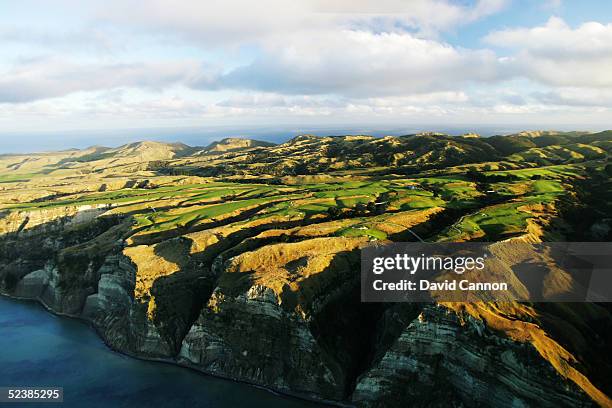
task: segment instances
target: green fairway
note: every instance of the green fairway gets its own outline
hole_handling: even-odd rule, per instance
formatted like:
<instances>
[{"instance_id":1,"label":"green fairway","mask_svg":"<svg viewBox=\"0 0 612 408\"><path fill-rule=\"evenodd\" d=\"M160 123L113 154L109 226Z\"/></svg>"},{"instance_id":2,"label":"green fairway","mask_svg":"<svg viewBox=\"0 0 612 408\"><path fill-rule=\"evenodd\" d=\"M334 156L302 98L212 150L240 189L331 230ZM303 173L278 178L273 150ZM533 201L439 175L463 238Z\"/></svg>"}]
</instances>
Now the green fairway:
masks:
<instances>
[{"instance_id":1,"label":"green fairway","mask_svg":"<svg viewBox=\"0 0 612 408\"><path fill-rule=\"evenodd\" d=\"M338 231L337 234L338 236L351 237L360 237L365 236L377 239L378 240L383 240L387 238L387 234L382 231L362 226L354 226Z\"/></svg>"}]
</instances>

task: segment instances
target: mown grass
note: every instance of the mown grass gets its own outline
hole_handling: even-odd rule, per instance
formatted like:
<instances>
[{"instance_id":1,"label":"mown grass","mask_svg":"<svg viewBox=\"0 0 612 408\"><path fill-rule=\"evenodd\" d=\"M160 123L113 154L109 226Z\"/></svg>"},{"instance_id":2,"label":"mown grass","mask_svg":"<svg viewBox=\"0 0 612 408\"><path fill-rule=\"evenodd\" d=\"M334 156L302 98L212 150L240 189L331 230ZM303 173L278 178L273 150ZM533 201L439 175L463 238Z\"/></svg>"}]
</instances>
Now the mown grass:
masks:
<instances>
[{"instance_id":1,"label":"mown grass","mask_svg":"<svg viewBox=\"0 0 612 408\"><path fill-rule=\"evenodd\" d=\"M361 182L349 182L345 183L341 183L336 185L338 188L333 190L323 189L314 193L314 196L318 198L325 198L346 197L362 195L373 196L390 191L386 183L382 182L365 183Z\"/></svg>"},{"instance_id":2,"label":"mown grass","mask_svg":"<svg viewBox=\"0 0 612 408\"><path fill-rule=\"evenodd\" d=\"M403 199L399 207L400 210L403 211L415 209L423 209L435 207L444 205L445 201L440 198L431 196L427 196L415 195L407 199Z\"/></svg>"},{"instance_id":3,"label":"mown grass","mask_svg":"<svg viewBox=\"0 0 612 408\"><path fill-rule=\"evenodd\" d=\"M533 168L514 170L497 171L487 172L486 175L492 175L511 176L521 180L531 179L534 177L539 177L553 179L558 179L561 177L578 177L581 173L581 169L573 165L555 165L551 166L548 166Z\"/></svg>"},{"instance_id":4,"label":"mown grass","mask_svg":"<svg viewBox=\"0 0 612 408\"><path fill-rule=\"evenodd\" d=\"M562 193L564 190L560 182L549 180L539 180L533 182L532 186L533 192L537 194L546 193Z\"/></svg>"},{"instance_id":5,"label":"mown grass","mask_svg":"<svg viewBox=\"0 0 612 408\"><path fill-rule=\"evenodd\" d=\"M33 209L39 209L63 206L74 206L104 204L122 204L152 201L164 199L183 198L189 199L201 192L203 196L201 199L228 195L234 193L235 189L224 188L220 186L212 186L205 184L185 185L159 187L154 189L126 188L120 190L101 193L91 193L68 199L62 199L39 202L34 202L18 204L11 206L12 209L20 209L24 210Z\"/></svg>"},{"instance_id":6,"label":"mown grass","mask_svg":"<svg viewBox=\"0 0 612 408\"><path fill-rule=\"evenodd\" d=\"M354 227L349 227L338 231L336 235L346 237L359 237L366 236L380 240L384 240L387 239L387 235L385 232L375 229L367 227L362 226L362 227L356 226L352 226Z\"/></svg>"},{"instance_id":7,"label":"mown grass","mask_svg":"<svg viewBox=\"0 0 612 408\"><path fill-rule=\"evenodd\" d=\"M177 185L162 185L152 189L127 188L116 191L90 193L37 203L26 203L14 205L12 209L41 209L58 206L73 206L93 204L120 204L112 211L117 212L129 211L135 217L137 227L153 232L192 226L264 203L271 203L282 198L287 201L274 203L249 219L274 216L304 218L319 216L330 216L332 207L342 210L342 217L354 217L361 212L352 213L346 210L373 202L388 201L387 212L421 210L436 207L474 211L484 205L490 205L480 211L464 218L443 234L448 239L495 239L522 231L526 226L526 220L533 215L517 209L520 205L552 202L565 193L566 178L578 176L583 169L569 165L560 165L537 168L485 172L486 174L507 176L509 180L491 183L489 188L495 191L493 195L505 196L512 201L503 204L491 205L490 194L479 192L476 184L460 174L426 177L303 184L298 186L287 185L248 184L223 182ZM345 228L337 234L343 236L367 236L378 239L387 239L384 232L366 226L366 228ZM169 210L163 210L168 205L174 206ZM374 215L365 211L368 216Z\"/></svg>"},{"instance_id":8,"label":"mown grass","mask_svg":"<svg viewBox=\"0 0 612 408\"><path fill-rule=\"evenodd\" d=\"M37 173L18 173L16 174L12 173L10 174L0 174L0 183L23 182L27 182L38 175Z\"/></svg>"},{"instance_id":9,"label":"mown grass","mask_svg":"<svg viewBox=\"0 0 612 408\"><path fill-rule=\"evenodd\" d=\"M514 202L512 203L502 204L483 208L479 211L464 217L442 234L439 239L443 241L448 241L476 239L494 241L509 235L519 233L525 230L527 226L527 219L534 217L527 212L518 209L526 203L520 202Z\"/></svg>"},{"instance_id":10,"label":"mown grass","mask_svg":"<svg viewBox=\"0 0 612 408\"><path fill-rule=\"evenodd\" d=\"M326 213L332 207L336 206L336 201L331 199L326 201L320 202L311 203L303 205L297 206L296 210L304 213L306 217L310 217L319 214Z\"/></svg>"},{"instance_id":11,"label":"mown grass","mask_svg":"<svg viewBox=\"0 0 612 408\"><path fill-rule=\"evenodd\" d=\"M270 200L263 198L251 199L211 205L197 208L193 210L176 214L172 211L160 212L145 214L139 214L136 218L138 226L145 227L150 226L149 231L153 232L189 226L205 220L213 219L236 211L267 202Z\"/></svg>"},{"instance_id":12,"label":"mown grass","mask_svg":"<svg viewBox=\"0 0 612 408\"><path fill-rule=\"evenodd\" d=\"M353 197L338 199L335 201L338 203L343 207L346 208L352 208L359 204L366 204L372 201L374 197L367 196L363 196L361 197Z\"/></svg>"}]
</instances>

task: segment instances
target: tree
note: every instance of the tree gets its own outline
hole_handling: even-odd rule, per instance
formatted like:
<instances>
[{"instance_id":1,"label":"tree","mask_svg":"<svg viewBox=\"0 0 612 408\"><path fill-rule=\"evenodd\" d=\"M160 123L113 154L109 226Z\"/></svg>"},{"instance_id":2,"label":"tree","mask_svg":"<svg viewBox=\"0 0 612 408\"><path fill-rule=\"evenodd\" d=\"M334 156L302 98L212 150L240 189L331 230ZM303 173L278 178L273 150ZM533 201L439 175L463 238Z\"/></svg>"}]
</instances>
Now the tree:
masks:
<instances>
[{"instance_id":1,"label":"tree","mask_svg":"<svg viewBox=\"0 0 612 408\"><path fill-rule=\"evenodd\" d=\"M367 208L365 204L361 203L357 203L355 207L354 208L354 212L356 216L362 216L366 214L366 212Z\"/></svg>"},{"instance_id":2,"label":"tree","mask_svg":"<svg viewBox=\"0 0 612 408\"><path fill-rule=\"evenodd\" d=\"M330 218L335 219L339 217L341 213L341 212L340 208L336 206L332 206L327 209L327 213Z\"/></svg>"},{"instance_id":3,"label":"tree","mask_svg":"<svg viewBox=\"0 0 612 408\"><path fill-rule=\"evenodd\" d=\"M476 181L481 179L481 173L473 167L470 167L468 171L466 173L466 177L471 180Z\"/></svg>"},{"instance_id":4,"label":"tree","mask_svg":"<svg viewBox=\"0 0 612 408\"><path fill-rule=\"evenodd\" d=\"M374 214L376 213L376 206L375 202L369 201L371 202L368 202L366 207L368 212Z\"/></svg>"},{"instance_id":5,"label":"tree","mask_svg":"<svg viewBox=\"0 0 612 408\"><path fill-rule=\"evenodd\" d=\"M295 165L294 170L295 175L306 175L310 173L309 170L308 166L305 162L301 161Z\"/></svg>"}]
</instances>

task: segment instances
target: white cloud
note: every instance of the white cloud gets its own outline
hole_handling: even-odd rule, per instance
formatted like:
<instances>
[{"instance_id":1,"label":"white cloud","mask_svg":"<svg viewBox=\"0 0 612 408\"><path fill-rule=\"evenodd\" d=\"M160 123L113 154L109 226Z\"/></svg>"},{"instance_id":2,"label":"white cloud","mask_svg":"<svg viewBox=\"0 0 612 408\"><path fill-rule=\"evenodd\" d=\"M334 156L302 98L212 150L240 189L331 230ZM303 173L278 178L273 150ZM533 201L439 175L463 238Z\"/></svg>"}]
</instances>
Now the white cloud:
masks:
<instances>
[{"instance_id":1,"label":"white cloud","mask_svg":"<svg viewBox=\"0 0 612 408\"><path fill-rule=\"evenodd\" d=\"M591 106L604 116L612 107L612 24L589 22L574 28L555 16L542 26L495 31L485 37L486 48L460 48L461 27L500 11L510 0L453 1L449 0L292 0L238 0L199 2L184 0L138 0L83 2L60 0L53 4L40 3L36 16L58 7L55 12L72 11L50 25L32 23L29 18L0 29L0 119L9 124L37 117L110 123L146 122L216 120L230 122L262 118L276 124L278 120L359 120L424 120L430 117L482 121L526 115L559 115L563 112L586 116Z\"/></svg>"},{"instance_id":2,"label":"white cloud","mask_svg":"<svg viewBox=\"0 0 612 408\"><path fill-rule=\"evenodd\" d=\"M310 25L314 31L320 26L310 14L304 2L293 2L278 0L261 0L256 2L248 0L197 2L186 0L149 0L145 4L137 0L126 0L118 4L101 2L97 10L96 18L107 23L116 25L128 30L139 30L149 32L156 36L174 37L182 41L186 40L203 48L212 48L260 41L266 37L289 32L293 29L299 30ZM326 21L322 24L330 24Z\"/></svg>"},{"instance_id":3,"label":"white cloud","mask_svg":"<svg viewBox=\"0 0 612 408\"><path fill-rule=\"evenodd\" d=\"M612 52L612 24L603 24L596 22L586 22L573 30L562 18L552 16L544 25L531 28L521 28L496 31L486 36L485 41L494 45L513 48L528 52L534 56L546 58L559 58L576 57L595 58L608 57Z\"/></svg>"},{"instance_id":4,"label":"white cloud","mask_svg":"<svg viewBox=\"0 0 612 408\"><path fill-rule=\"evenodd\" d=\"M179 83L195 89L248 89L296 94L334 93L350 96L370 96L451 89L464 82L459 71L466 68L467 79L486 80L494 76L493 56L485 51L458 50L435 40L422 38L424 34L465 24L500 10L508 0L478 0L468 7L449 0L384 0L374 3L365 0L329 2L318 0L281 0L202 2L183 0L149 0L145 6L138 0L118 2L98 1L85 4L67 0L59 1L59 6L72 9L62 29L55 24L36 26L9 26L0 31L0 42L35 46L21 55L51 55L31 61L19 61L12 66L0 64L0 102L22 102L67 95L76 92L109 89L119 87L162 88ZM168 62L160 53L173 52L171 48L158 48L169 41L198 48L202 60L220 60L217 50L229 57L225 67L211 67L191 61ZM420 32L411 34L390 26L391 33L383 30L386 17ZM251 46L251 64L245 64L240 54L243 46ZM93 58L78 60L76 55L82 49L93 52ZM36 14L57 12L52 6L41 4ZM113 53L118 49L122 51L119 56Z\"/></svg>"},{"instance_id":5,"label":"white cloud","mask_svg":"<svg viewBox=\"0 0 612 408\"><path fill-rule=\"evenodd\" d=\"M124 63L99 63L81 64L73 63L53 58L36 58L29 60L21 61L0 73L0 103L20 103L41 99L59 97L82 91L106 90L121 87L131 87L155 89L162 89L172 84L183 83L202 78L202 66L192 61Z\"/></svg>"},{"instance_id":6,"label":"white cloud","mask_svg":"<svg viewBox=\"0 0 612 408\"><path fill-rule=\"evenodd\" d=\"M469 98L464 92L439 92L397 97L349 98L336 98L325 95L295 95L291 96L273 93L250 92L238 94L214 104L219 108L240 109L246 111L263 111L261 110L298 113L303 111L320 109L326 111L333 110L337 112L354 108L358 106L362 109L366 106L383 111L392 112L398 112L409 106L415 107L419 105L438 105L438 106L468 102Z\"/></svg>"},{"instance_id":7,"label":"white cloud","mask_svg":"<svg viewBox=\"0 0 612 408\"><path fill-rule=\"evenodd\" d=\"M117 33L112 30L106 30L99 27L92 27L64 30L54 30L44 29L40 27L5 27L0 28L0 43L9 44L13 44L21 46L25 45L44 52L48 52L51 50L56 50L73 53L83 51L90 53L98 53L105 54L110 53L116 50L125 49L125 39L118 40Z\"/></svg>"},{"instance_id":8,"label":"white cloud","mask_svg":"<svg viewBox=\"0 0 612 408\"><path fill-rule=\"evenodd\" d=\"M486 42L493 45L512 49L516 53L505 60L505 65L516 74L547 84L560 86L597 87L612 87L612 24L603 24L596 22L585 23L574 29L569 26L560 18L552 17L542 27L511 29L491 33L485 38Z\"/></svg>"},{"instance_id":9,"label":"white cloud","mask_svg":"<svg viewBox=\"0 0 612 408\"><path fill-rule=\"evenodd\" d=\"M451 30L497 12L507 5L510 0L477 0L471 5L461 5L451 0L381 0L374 2L367 0L290 0L240 0L205 2L195 2L188 0L149 0L144 8L139 0L125 0L119 4L103 2L98 8L97 19L125 27L172 35L204 47L226 46L230 44L239 45L246 43L265 43L269 40L277 41L287 35L314 33L334 27L350 28L353 23L372 25L380 24L386 18L425 33Z\"/></svg>"},{"instance_id":10,"label":"white cloud","mask_svg":"<svg viewBox=\"0 0 612 408\"><path fill-rule=\"evenodd\" d=\"M492 81L498 78L495 55L485 50L477 51L459 49L437 41L418 38L408 33L374 33L366 31L337 30L316 33L307 38L296 36L291 38L290 45L279 44L269 45L253 63L233 70L218 79L217 86L223 87L277 92L291 94L328 94L332 93L349 96L403 95L436 91L456 90L469 81Z\"/></svg>"},{"instance_id":11,"label":"white cloud","mask_svg":"<svg viewBox=\"0 0 612 408\"><path fill-rule=\"evenodd\" d=\"M612 108L612 89L606 88L599 89L595 88L588 89L582 88L560 88L552 90L532 92L531 97L543 104L555 106L578 107L589 107Z\"/></svg>"},{"instance_id":12,"label":"white cloud","mask_svg":"<svg viewBox=\"0 0 612 408\"><path fill-rule=\"evenodd\" d=\"M440 0L380 0L375 2L368 0L336 0L331 2L323 0L313 0L314 10L323 13L331 13L350 21L359 21L362 26L368 26L368 22L372 25L383 25L385 29L392 30L398 26L411 28L421 35L435 36L436 32L454 30L458 27L471 23L489 15L494 14L502 10L510 2L506 0L478 0L470 5L463 5L457 2Z\"/></svg>"},{"instance_id":13,"label":"white cloud","mask_svg":"<svg viewBox=\"0 0 612 408\"><path fill-rule=\"evenodd\" d=\"M58 54L51 58L0 69L0 102L21 102L121 86L162 88L177 83L196 89L246 89L293 94L334 94L351 97L359 96L398 95L454 90L470 81L491 81L497 78L495 55L485 50L461 50L432 38L422 37L437 31L451 29L499 11L508 0L478 0L467 6L448 0L383 0L375 3L364 0L326 2L322 0L264 0L256 2L249 0L198 3L186 0L150 0L145 6L139 0L127 0L120 3L98 1L85 5L65 0L64 7L70 6L81 25L69 24L73 32L46 27L14 27L0 32L0 41L31 43L53 46L93 47L103 51L121 47L123 35L130 47L143 46L142 39L148 35L150 41L166 42L170 39L195 45L202 50L228 49L228 45L257 47L252 63L227 71L234 64L228 63L225 75L219 75L223 68L197 67L196 63L156 61L146 62L123 62L118 59L68 63ZM410 33L396 27L396 22L415 31ZM141 35L137 42L128 35L136 31Z\"/></svg>"}]
</instances>

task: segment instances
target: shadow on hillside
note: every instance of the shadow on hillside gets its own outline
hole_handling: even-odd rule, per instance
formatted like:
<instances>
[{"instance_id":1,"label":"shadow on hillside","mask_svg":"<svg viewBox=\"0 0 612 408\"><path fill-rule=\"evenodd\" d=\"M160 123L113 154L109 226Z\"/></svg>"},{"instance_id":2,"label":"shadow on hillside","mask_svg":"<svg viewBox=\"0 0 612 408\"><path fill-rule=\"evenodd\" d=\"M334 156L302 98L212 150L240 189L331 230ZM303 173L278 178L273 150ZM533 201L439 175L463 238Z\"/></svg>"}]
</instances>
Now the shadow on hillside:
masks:
<instances>
[{"instance_id":1,"label":"shadow on hillside","mask_svg":"<svg viewBox=\"0 0 612 408\"><path fill-rule=\"evenodd\" d=\"M299 292L295 292L286 287L281 296L283 307L287 309L295 309L298 305L313 317L309 326L313 336L328 358L333 361L333 366L341 367L344 375L342 380L347 398L352 393L358 376L369 367L374 355L377 336L377 326L382 313L389 305L377 303L362 303L360 299L360 250L356 249L351 251L343 251L335 255L327 268L315 275L308 277L299 283Z\"/></svg>"},{"instance_id":2,"label":"shadow on hillside","mask_svg":"<svg viewBox=\"0 0 612 408\"><path fill-rule=\"evenodd\" d=\"M609 380L612 376L612 361L606 357L612 355L612 303L576 303L556 302L554 303L534 303L533 307L537 310L542 327L577 359L580 371L584 374L600 389L608 395L612 395L612 384ZM565 240L569 242L610 241L610 236L604 239L589 235L589 227L599 219L609 213L607 209L612 205L610 183L587 178L573 186L578 196L558 203L558 216L550 224L542 225L544 233L543 241L556 241Z\"/></svg>"},{"instance_id":3,"label":"shadow on hillside","mask_svg":"<svg viewBox=\"0 0 612 408\"><path fill-rule=\"evenodd\" d=\"M96 292L99 278L99 270L107 256L122 249L121 243L131 224L130 218L116 215L99 216L91 220L75 223L78 217L83 217L83 212L70 216L60 217L48 222L29 228L24 224L16 231L0 236L0 288L10 294L15 290L18 282L31 272L42 269L49 264L57 266L59 279L57 286L61 292L64 303L55 306L59 307L58 312L79 314L87 296Z\"/></svg>"}]
</instances>

